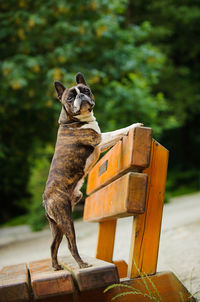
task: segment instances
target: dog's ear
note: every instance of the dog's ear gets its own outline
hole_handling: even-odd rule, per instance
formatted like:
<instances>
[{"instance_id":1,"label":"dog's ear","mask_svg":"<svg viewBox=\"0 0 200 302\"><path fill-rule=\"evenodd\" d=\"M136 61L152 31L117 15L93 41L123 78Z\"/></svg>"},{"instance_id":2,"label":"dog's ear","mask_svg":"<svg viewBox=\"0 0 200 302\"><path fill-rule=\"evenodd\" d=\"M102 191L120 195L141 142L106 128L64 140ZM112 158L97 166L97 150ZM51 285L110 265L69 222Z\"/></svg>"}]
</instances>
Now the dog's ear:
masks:
<instances>
[{"instance_id":1,"label":"dog's ear","mask_svg":"<svg viewBox=\"0 0 200 302\"><path fill-rule=\"evenodd\" d=\"M83 73L78 72L76 75L76 80L77 84L83 84L87 86L88 86L85 80L83 75L81 74Z\"/></svg>"},{"instance_id":2,"label":"dog's ear","mask_svg":"<svg viewBox=\"0 0 200 302\"><path fill-rule=\"evenodd\" d=\"M62 83L58 81L54 81L54 85L56 90L58 99L61 100L63 93L65 90L66 89Z\"/></svg>"}]
</instances>

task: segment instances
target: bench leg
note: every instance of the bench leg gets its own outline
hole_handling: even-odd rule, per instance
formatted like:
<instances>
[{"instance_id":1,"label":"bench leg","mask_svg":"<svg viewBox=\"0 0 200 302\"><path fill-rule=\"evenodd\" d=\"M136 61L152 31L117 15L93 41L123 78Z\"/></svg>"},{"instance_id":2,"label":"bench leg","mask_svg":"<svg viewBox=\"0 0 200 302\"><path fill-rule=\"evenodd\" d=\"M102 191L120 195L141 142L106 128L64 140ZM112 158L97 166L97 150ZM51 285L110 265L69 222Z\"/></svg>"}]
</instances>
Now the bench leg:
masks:
<instances>
[{"instance_id":1,"label":"bench leg","mask_svg":"<svg viewBox=\"0 0 200 302\"><path fill-rule=\"evenodd\" d=\"M115 234L116 230L116 226L117 220L115 219L113 220L99 222L98 239L97 241L96 258L109 262L112 262L114 246Z\"/></svg>"}]
</instances>

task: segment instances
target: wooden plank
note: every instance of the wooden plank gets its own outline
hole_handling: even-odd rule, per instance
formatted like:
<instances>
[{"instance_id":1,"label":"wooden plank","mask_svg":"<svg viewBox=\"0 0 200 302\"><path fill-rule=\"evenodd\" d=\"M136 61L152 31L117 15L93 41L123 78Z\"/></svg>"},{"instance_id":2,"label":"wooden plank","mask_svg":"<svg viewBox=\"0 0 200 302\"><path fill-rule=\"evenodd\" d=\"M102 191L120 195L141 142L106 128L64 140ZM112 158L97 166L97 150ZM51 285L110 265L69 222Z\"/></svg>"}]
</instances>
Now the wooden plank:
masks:
<instances>
[{"instance_id":1,"label":"wooden plank","mask_svg":"<svg viewBox=\"0 0 200 302\"><path fill-rule=\"evenodd\" d=\"M47 298L56 297L63 295L68 296L74 292L74 284L72 276L67 270L54 271L51 266L51 259L44 259L46 260L34 261L30 263L29 262L29 266L31 281L32 288L35 300L39 300Z\"/></svg>"},{"instance_id":2,"label":"wooden plank","mask_svg":"<svg viewBox=\"0 0 200 302\"><path fill-rule=\"evenodd\" d=\"M106 185L119 177L129 171L140 171L148 166L150 157L152 134L152 129L144 127L137 127L130 130L128 136L124 136L122 140L117 143L112 149L108 151L104 157L95 165L89 174L88 179L87 190L87 194L90 194L100 188Z\"/></svg>"},{"instance_id":3,"label":"wooden plank","mask_svg":"<svg viewBox=\"0 0 200 302\"><path fill-rule=\"evenodd\" d=\"M61 262L64 267L70 271L75 279L77 284L80 291L86 291L99 288L110 285L111 284L119 282L119 279L117 269L115 265L101 260L90 257L87 257L83 256L84 260L92 266L87 268L81 269L79 268L77 262L70 256L67 257L65 257L61 258Z\"/></svg>"},{"instance_id":4,"label":"wooden plank","mask_svg":"<svg viewBox=\"0 0 200 302\"><path fill-rule=\"evenodd\" d=\"M173 273L169 272L162 272L148 277L149 279L145 278L145 279L140 278L132 279L126 279L120 284L125 284L131 286L137 290L141 292L141 294L131 294L120 297L115 300L121 302L147 302L151 301L174 302L181 302L186 301L195 302L195 299L191 297L190 293L187 290L183 285L176 277ZM131 291L131 289L123 287L116 287L110 290L104 294L104 288L88 291L78 293L75 302L86 302L90 301L101 302L111 302L111 299L118 294L126 292ZM151 296L154 295L154 298L145 297L144 294L149 294L144 282L144 279L151 292ZM153 288L152 284L154 284L157 291Z\"/></svg>"},{"instance_id":5,"label":"wooden plank","mask_svg":"<svg viewBox=\"0 0 200 302\"><path fill-rule=\"evenodd\" d=\"M122 217L126 217L135 214L139 214L144 213L146 196L147 176L146 174L130 172L113 182L107 186L94 193L87 198L85 202L84 213L84 221L100 221Z\"/></svg>"},{"instance_id":6,"label":"wooden plank","mask_svg":"<svg viewBox=\"0 0 200 302\"><path fill-rule=\"evenodd\" d=\"M0 301L3 302L16 302L29 301L30 297L29 291L28 276L28 271L27 267L25 263L22 264L14 265L4 267L0 272Z\"/></svg>"},{"instance_id":7,"label":"wooden plank","mask_svg":"<svg viewBox=\"0 0 200 302\"><path fill-rule=\"evenodd\" d=\"M126 284L135 288L136 290L141 292L143 294L135 294L127 295L123 297L117 299L118 301L123 302L147 302L153 300L153 301L172 302L195 301L192 297L190 300L190 294L180 281L176 277L173 273L169 272L161 272L163 273L158 273L147 278L140 278L129 280L122 282L122 284ZM120 293L130 291L130 289L125 288L117 288L112 291L111 297L113 297ZM151 299L144 296L145 294L150 295ZM150 290L148 291L146 287L146 283ZM107 301L111 300L109 295L109 300L102 300ZM154 284L155 288L151 285Z\"/></svg>"},{"instance_id":8,"label":"wooden plank","mask_svg":"<svg viewBox=\"0 0 200 302\"><path fill-rule=\"evenodd\" d=\"M161 226L163 205L168 162L168 151L160 144L153 140L152 146L151 159L150 167L143 171L148 174L148 181L147 194L146 209L144 215L139 215L135 217L133 222L132 237L129 260L128 272L128 276L131 278L137 277L139 275L137 269L148 274L153 274L156 272Z\"/></svg>"},{"instance_id":9,"label":"wooden plank","mask_svg":"<svg viewBox=\"0 0 200 302\"><path fill-rule=\"evenodd\" d=\"M113 220L111 220L99 222L98 235L96 253L96 258L99 259L109 262L113 262L112 261L114 246L115 234L116 228L116 224L117 220L115 219Z\"/></svg>"}]
</instances>

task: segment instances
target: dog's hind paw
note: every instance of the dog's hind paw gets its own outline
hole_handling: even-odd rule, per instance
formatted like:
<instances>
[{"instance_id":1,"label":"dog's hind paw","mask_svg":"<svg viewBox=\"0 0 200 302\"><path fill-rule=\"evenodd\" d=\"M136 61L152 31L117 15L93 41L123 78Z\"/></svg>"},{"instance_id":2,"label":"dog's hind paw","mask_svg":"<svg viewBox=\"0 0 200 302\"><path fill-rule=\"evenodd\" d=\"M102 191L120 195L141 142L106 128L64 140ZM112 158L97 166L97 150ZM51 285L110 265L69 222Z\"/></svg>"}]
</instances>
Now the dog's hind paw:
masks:
<instances>
[{"instance_id":1,"label":"dog's hind paw","mask_svg":"<svg viewBox=\"0 0 200 302\"><path fill-rule=\"evenodd\" d=\"M57 264L55 265L52 266L52 267L54 271L63 270L63 267L61 265Z\"/></svg>"},{"instance_id":2,"label":"dog's hind paw","mask_svg":"<svg viewBox=\"0 0 200 302\"><path fill-rule=\"evenodd\" d=\"M80 266L78 267L83 268L87 268L92 266L92 265L85 262L84 262L78 265Z\"/></svg>"}]
</instances>

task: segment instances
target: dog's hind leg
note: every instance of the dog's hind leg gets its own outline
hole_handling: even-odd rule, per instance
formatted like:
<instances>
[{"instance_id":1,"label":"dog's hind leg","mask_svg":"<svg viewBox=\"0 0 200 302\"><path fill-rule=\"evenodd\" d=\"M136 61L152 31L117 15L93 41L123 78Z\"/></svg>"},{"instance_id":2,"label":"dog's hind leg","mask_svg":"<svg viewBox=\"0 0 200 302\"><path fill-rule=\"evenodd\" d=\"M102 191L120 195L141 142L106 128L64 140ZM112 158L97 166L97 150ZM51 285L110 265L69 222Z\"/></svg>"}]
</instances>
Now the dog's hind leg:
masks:
<instances>
[{"instance_id":1,"label":"dog's hind leg","mask_svg":"<svg viewBox=\"0 0 200 302\"><path fill-rule=\"evenodd\" d=\"M75 233L74 224L72 217L72 207L70 199L69 198L66 202L64 207L63 208L62 214L63 214L60 222L61 224L61 228L63 233L66 237L68 242L68 247L72 255L78 264L80 268L84 268L89 266L88 263L84 262L79 255L76 243L76 237Z\"/></svg>"},{"instance_id":2,"label":"dog's hind leg","mask_svg":"<svg viewBox=\"0 0 200 302\"><path fill-rule=\"evenodd\" d=\"M68 243L68 246L71 253L74 258L78 264L80 268L85 268L90 266L90 265L82 260L78 252L77 246L76 243L76 239L74 227L73 221L70 219L67 224L67 227L65 235L67 239Z\"/></svg>"},{"instance_id":3,"label":"dog's hind leg","mask_svg":"<svg viewBox=\"0 0 200 302\"><path fill-rule=\"evenodd\" d=\"M54 220L53 220L47 216L52 233L53 240L51 246L51 252L52 266L54 270L59 270L64 269L58 263L57 257L58 249L62 240L63 236L63 233Z\"/></svg>"},{"instance_id":4,"label":"dog's hind leg","mask_svg":"<svg viewBox=\"0 0 200 302\"><path fill-rule=\"evenodd\" d=\"M78 252L76 243L76 239L73 220L72 217L72 210L71 199L66 196L66 200L55 203L50 200L45 203L45 207L48 219L49 219L51 228L52 228L53 240L51 248L52 256L52 266L59 269L57 259L57 251L61 241L64 234L68 241L69 250L74 258L78 264L80 268L86 267L90 266L82 260Z\"/></svg>"}]
</instances>

